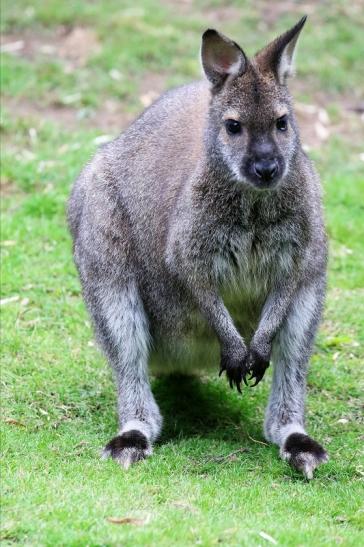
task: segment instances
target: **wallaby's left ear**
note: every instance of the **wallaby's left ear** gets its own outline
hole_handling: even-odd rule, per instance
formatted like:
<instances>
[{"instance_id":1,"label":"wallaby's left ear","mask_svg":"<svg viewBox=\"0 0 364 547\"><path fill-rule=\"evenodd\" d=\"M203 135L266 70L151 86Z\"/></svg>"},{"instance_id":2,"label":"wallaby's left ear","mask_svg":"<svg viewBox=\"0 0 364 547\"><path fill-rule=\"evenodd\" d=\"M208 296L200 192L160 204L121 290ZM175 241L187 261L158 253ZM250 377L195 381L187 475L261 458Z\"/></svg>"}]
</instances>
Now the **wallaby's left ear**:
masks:
<instances>
[{"instance_id":1,"label":"wallaby's left ear","mask_svg":"<svg viewBox=\"0 0 364 547\"><path fill-rule=\"evenodd\" d=\"M273 72L279 83L284 84L286 83L286 79L294 73L294 57L296 45L301 31L306 21L307 16L303 16L295 26L281 35L259 52L256 54L255 59L263 72Z\"/></svg>"}]
</instances>

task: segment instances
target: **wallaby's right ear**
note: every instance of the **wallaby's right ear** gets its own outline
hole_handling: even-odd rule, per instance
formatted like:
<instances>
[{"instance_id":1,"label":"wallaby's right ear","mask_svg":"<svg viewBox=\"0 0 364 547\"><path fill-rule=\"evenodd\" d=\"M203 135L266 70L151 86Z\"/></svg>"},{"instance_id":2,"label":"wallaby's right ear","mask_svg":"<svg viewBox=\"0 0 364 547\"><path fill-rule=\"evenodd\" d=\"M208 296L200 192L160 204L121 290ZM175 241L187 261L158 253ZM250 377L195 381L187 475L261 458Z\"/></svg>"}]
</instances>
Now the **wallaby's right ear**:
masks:
<instances>
[{"instance_id":1,"label":"wallaby's right ear","mask_svg":"<svg viewBox=\"0 0 364 547\"><path fill-rule=\"evenodd\" d=\"M229 75L237 77L242 75L245 71L247 66L247 60L244 53L236 43L213 29L207 29L202 36L201 59L203 68L207 78L215 86L221 86Z\"/></svg>"}]
</instances>

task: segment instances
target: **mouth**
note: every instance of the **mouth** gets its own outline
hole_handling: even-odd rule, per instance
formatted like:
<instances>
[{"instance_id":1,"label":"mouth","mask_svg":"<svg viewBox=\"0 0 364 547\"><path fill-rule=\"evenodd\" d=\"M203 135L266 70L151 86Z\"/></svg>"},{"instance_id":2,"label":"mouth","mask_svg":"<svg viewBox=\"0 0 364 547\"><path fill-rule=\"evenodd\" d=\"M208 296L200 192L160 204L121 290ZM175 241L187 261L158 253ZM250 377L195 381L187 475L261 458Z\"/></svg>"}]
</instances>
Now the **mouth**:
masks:
<instances>
[{"instance_id":1,"label":"mouth","mask_svg":"<svg viewBox=\"0 0 364 547\"><path fill-rule=\"evenodd\" d=\"M250 185L259 190L271 190L275 189L278 185L280 181L281 177L276 177L273 179L269 181L265 181L257 178L253 179L251 177L247 177L247 179Z\"/></svg>"}]
</instances>

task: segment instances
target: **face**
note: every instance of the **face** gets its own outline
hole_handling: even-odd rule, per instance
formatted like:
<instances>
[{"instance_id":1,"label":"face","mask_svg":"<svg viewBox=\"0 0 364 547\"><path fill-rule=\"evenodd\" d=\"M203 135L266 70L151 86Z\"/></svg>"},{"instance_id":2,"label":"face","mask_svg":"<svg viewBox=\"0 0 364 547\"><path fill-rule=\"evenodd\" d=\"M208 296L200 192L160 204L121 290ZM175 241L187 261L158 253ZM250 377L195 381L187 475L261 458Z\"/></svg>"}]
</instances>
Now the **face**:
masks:
<instances>
[{"instance_id":1,"label":"face","mask_svg":"<svg viewBox=\"0 0 364 547\"><path fill-rule=\"evenodd\" d=\"M211 106L210 114L215 128L215 147L217 146L220 156L233 179L238 182L252 186L259 190L275 189L288 174L292 157L297 146L298 139L287 90L278 85L272 78L267 78L252 69L246 73L225 86L223 90L214 96Z\"/></svg>"}]
</instances>

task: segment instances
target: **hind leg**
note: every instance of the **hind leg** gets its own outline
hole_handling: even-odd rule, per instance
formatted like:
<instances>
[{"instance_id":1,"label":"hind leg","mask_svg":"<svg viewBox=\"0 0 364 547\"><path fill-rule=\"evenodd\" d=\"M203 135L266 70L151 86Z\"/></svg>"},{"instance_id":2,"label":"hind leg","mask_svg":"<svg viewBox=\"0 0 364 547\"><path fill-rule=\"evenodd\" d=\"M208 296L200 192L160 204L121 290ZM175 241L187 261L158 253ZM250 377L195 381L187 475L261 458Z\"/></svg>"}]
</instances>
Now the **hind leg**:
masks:
<instances>
[{"instance_id":1,"label":"hind leg","mask_svg":"<svg viewBox=\"0 0 364 547\"><path fill-rule=\"evenodd\" d=\"M308 478L312 478L314 469L319 465L327 461L328 457L326 452L321 445L308 436L305 429L304 414L306 383L306 376L314 338L321 313L323 286L318 282L309 287L303 288L297 294L289 311L288 315L275 339L273 346L272 359L274 364L273 383L265 421L265 435L267 439L280 447L280 455Z\"/></svg>"},{"instance_id":2,"label":"hind leg","mask_svg":"<svg viewBox=\"0 0 364 547\"><path fill-rule=\"evenodd\" d=\"M127 469L131 464L148 456L152 453L152 444L161 432L162 418L151 391L148 375L148 356L149 336L148 323L138 289L134 281L130 281L121 288L115 285L104 284L98 289L94 289L91 299L87 298L94 321L97 335L115 373L118 395L119 432L106 446L103 455L114 459Z\"/></svg>"}]
</instances>

